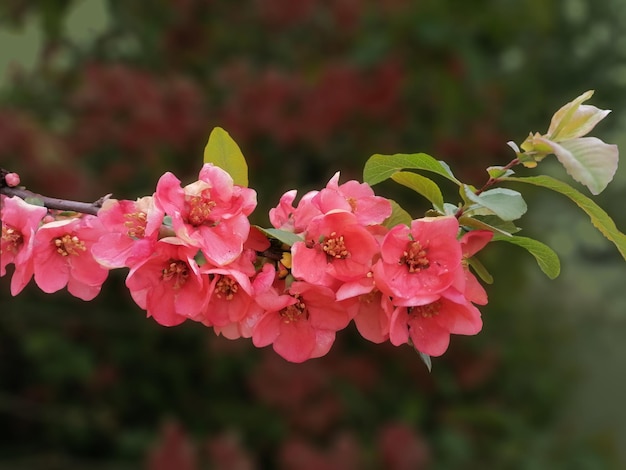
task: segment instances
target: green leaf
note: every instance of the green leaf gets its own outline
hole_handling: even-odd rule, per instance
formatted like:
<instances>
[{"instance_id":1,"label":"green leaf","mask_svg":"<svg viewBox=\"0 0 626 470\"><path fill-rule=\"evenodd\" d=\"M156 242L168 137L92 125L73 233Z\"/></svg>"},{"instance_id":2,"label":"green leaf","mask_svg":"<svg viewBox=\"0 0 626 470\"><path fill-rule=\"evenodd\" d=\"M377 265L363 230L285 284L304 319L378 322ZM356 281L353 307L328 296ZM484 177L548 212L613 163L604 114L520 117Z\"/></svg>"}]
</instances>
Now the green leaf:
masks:
<instances>
[{"instance_id":1,"label":"green leaf","mask_svg":"<svg viewBox=\"0 0 626 470\"><path fill-rule=\"evenodd\" d=\"M590 218L593 225L609 240L614 243L622 256L626 261L626 235L618 230L610 216L592 200L567 184L561 181L546 175L529 177L507 177L502 179L502 181L509 181L527 183L553 190L569 198L583 210Z\"/></svg>"},{"instance_id":2,"label":"green leaf","mask_svg":"<svg viewBox=\"0 0 626 470\"><path fill-rule=\"evenodd\" d=\"M298 235L291 232L281 230L273 228L264 228L256 226L259 230L267 236L271 238L276 239L285 244L289 246L293 246L297 242L304 241L304 239Z\"/></svg>"},{"instance_id":3,"label":"green leaf","mask_svg":"<svg viewBox=\"0 0 626 470\"><path fill-rule=\"evenodd\" d=\"M541 242L527 237L513 236L508 237L497 234L494 234L493 241L504 241L521 247L525 249L536 258L538 264L542 271L551 279L555 279L560 274L560 262L556 253L549 247Z\"/></svg>"},{"instance_id":4,"label":"green leaf","mask_svg":"<svg viewBox=\"0 0 626 470\"><path fill-rule=\"evenodd\" d=\"M490 178L496 179L500 178L504 176L509 176L515 173L514 172L514 171L510 169L506 169L505 170L503 166L491 166L486 169Z\"/></svg>"},{"instance_id":5,"label":"green leaf","mask_svg":"<svg viewBox=\"0 0 626 470\"><path fill-rule=\"evenodd\" d=\"M389 200L391 204L392 208L392 212L390 216L383 223L384 227L391 228L397 225L402 224L410 226L412 219L411 215L405 210L394 200Z\"/></svg>"},{"instance_id":6,"label":"green leaf","mask_svg":"<svg viewBox=\"0 0 626 470\"><path fill-rule=\"evenodd\" d=\"M466 197L473 202L490 210L501 219L505 221L510 221L519 219L527 210L527 205L519 192L504 188L497 188L485 191L477 195L466 185L463 185Z\"/></svg>"},{"instance_id":7,"label":"green leaf","mask_svg":"<svg viewBox=\"0 0 626 470\"><path fill-rule=\"evenodd\" d=\"M428 199L433 205L433 207L441 212L443 212L444 199L440 189L436 183L430 179L416 173L401 171L392 175L391 177L394 181L411 189Z\"/></svg>"},{"instance_id":8,"label":"green leaf","mask_svg":"<svg viewBox=\"0 0 626 470\"><path fill-rule=\"evenodd\" d=\"M455 178L447 164L432 157L424 153L419 153L415 154L400 154L388 155L374 154L365 163L363 175L363 180L370 185L375 185L389 178L395 173L404 169L414 169L430 171L436 173L457 184L460 185L460 181Z\"/></svg>"},{"instance_id":9,"label":"green leaf","mask_svg":"<svg viewBox=\"0 0 626 470\"><path fill-rule=\"evenodd\" d=\"M479 216L471 216L464 214L459 219L459 223L461 226L465 226L476 229L485 230L489 230L495 233L499 233L505 236L509 236L521 230L509 221L504 221L495 215Z\"/></svg>"},{"instance_id":10,"label":"green leaf","mask_svg":"<svg viewBox=\"0 0 626 470\"><path fill-rule=\"evenodd\" d=\"M473 268L474 272L487 284L493 284L493 277L488 271L484 265L475 257L468 258L469 265Z\"/></svg>"},{"instance_id":11,"label":"green leaf","mask_svg":"<svg viewBox=\"0 0 626 470\"><path fill-rule=\"evenodd\" d=\"M232 177L235 184L246 187L248 186L248 167L245 159L238 145L225 130L219 127L215 127L212 131L204 150L204 163L211 163L225 170Z\"/></svg>"}]
</instances>

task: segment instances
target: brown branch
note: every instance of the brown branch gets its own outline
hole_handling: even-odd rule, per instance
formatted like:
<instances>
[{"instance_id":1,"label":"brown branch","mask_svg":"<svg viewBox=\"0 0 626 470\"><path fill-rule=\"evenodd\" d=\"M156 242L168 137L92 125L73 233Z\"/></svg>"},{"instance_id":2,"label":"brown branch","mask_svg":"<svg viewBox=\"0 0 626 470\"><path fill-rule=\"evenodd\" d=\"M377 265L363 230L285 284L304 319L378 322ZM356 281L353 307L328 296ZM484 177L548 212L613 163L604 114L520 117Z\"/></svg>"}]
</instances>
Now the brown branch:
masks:
<instances>
[{"instance_id":1,"label":"brown branch","mask_svg":"<svg viewBox=\"0 0 626 470\"><path fill-rule=\"evenodd\" d=\"M6 183L5 176L9 173L7 170L0 168L0 193L10 197L15 196L25 200L32 199L36 199L42 203L44 207L49 209L74 212L93 215L97 215L98 211L102 206L104 202L110 198L113 194L107 194L96 201L91 203L61 199L44 196L20 187L9 187ZM280 261L285 250L281 248L280 244L273 243L268 250L256 253L260 256L276 261ZM169 227L161 226L160 238L168 236L174 236L173 230Z\"/></svg>"},{"instance_id":2,"label":"brown branch","mask_svg":"<svg viewBox=\"0 0 626 470\"><path fill-rule=\"evenodd\" d=\"M32 192L21 187L9 187L6 182L5 177L9 172L4 169L0 169L0 193L10 197L15 196L24 200L31 199L36 199L42 202L44 207L55 210L69 211L93 215L97 215L98 211L104 202L111 197L111 194L106 195L94 202L90 203L54 198L45 196Z\"/></svg>"}]
</instances>

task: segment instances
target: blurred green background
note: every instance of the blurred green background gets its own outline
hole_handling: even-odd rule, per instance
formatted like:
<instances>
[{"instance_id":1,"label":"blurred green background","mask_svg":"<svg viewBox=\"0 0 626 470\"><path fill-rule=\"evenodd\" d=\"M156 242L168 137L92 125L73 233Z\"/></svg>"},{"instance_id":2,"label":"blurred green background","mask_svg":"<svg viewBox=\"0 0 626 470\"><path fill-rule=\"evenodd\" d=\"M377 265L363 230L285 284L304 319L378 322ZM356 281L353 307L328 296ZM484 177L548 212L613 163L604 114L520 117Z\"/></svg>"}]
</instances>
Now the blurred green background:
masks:
<instances>
[{"instance_id":1,"label":"blurred green background","mask_svg":"<svg viewBox=\"0 0 626 470\"><path fill-rule=\"evenodd\" d=\"M252 222L267 226L267 211L287 189L318 189L339 169L343 180L359 177L363 163L370 154L423 151L448 162L462 180L478 185L486 180L485 166L507 163L513 156L506 141L522 142L529 131L546 131L552 112L589 88L597 90L592 103L615 111L593 134L626 149L626 4L621 0L421 0L246 0L222 2L206 0L3 0L0 4L0 166L18 172L29 189L51 196L91 201L107 193L130 200L153 192L158 177L168 169L188 183L197 175L206 138L213 126L223 126L237 140L249 162L251 184L260 196ZM549 282L526 253L509 246L491 245L481 258L495 277L480 336L453 338L450 349L428 372L410 348L368 344L351 329L341 332L329 356L300 365L288 364L269 350L257 350L246 340L229 342L196 323L168 329L146 319L124 288L124 273L113 273L96 301L86 303L63 294L45 295L31 284L17 299L9 296L9 276L0 279L0 468L303 469L611 469L626 468L626 268L616 249L596 232L585 215L561 196L525 189L530 210L521 222L524 233L550 244L562 258L562 277ZM621 167L615 180L597 200L625 231L626 171ZM378 193L403 200L417 217L427 206L391 185L380 185ZM546 162L547 172L566 178L558 166Z\"/></svg>"}]
</instances>

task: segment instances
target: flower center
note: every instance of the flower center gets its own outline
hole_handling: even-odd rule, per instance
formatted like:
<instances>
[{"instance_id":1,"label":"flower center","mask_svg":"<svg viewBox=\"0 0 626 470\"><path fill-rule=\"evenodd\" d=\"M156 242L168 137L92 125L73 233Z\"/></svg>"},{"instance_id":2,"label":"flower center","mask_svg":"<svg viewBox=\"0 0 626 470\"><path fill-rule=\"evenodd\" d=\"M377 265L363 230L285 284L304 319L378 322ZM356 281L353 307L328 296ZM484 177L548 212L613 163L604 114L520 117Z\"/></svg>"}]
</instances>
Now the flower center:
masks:
<instances>
[{"instance_id":1,"label":"flower center","mask_svg":"<svg viewBox=\"0 0 626 470\"><path fill-rule=\"evenodd\" d=\"M413 316L418 316L424 318L431 318L439 314L441 309L441 300L436 301L426 305L410 307L409 310L409 314Z\"/></svg>"},{"instance_id":2,"label":"flower center","mask_svg":"<svg viewBox=\"0 0 626 470\"><path fill-rule=\"evenodd\" d=\"M81 251L87 251L84 242L79 239L76 235L65 234L64 236L57 238L53 240L57 252L64 257L71 255L75 256L79 255Z\"/></svg>"},{"instance_id":3,"label":"flower center","mask_svg":"<svg viewBox=\"0 0 626 470\"><path fill-rule=\"evenodd\" d=\"M7 249L13 253L17 253L19 247L23 242L23 238L22 233L6 225L2 225L2 242L7 245Z\"/></svg>"},{"instance_id":4,"label":"flower center","mask_svg":"<svg viewBox=\"0 0 626 470\"><path fill-rule=\"evenodd\" d=\"M297 294L295 297L297 302L282 309L279 313L281 315L283 322L288 324L300 320L303 316L306 320L309 315L305 304L301 301L299 296Z\"/></svg>"},{"instance_id":5,"label":"flower center","mask_svg":"<svg viewBox=\"0 0 626 470\"><path fill-rule=\"evenodd\" d=\"M357 208L357 201L356 199L352 197L349 197L346 199L351 208L352 212L355 212Z\"/></svg>"},{"instance_id":6,"label":"flower center","mask_svg":"<svg viewBox=\"0 0 626 470\"><path fill-rule=\"evenodd\" d=\"M323 250L329 257L337 259L344 259L349 257L350 253L346 248L343 235L337 236L337 232L332 232L329 237L325 239L321 245Z\"/></svg>"},{"instance_id":7,"label":"flower center","mask_svg":"<svg viewBox=\"0 0 626 470\"><path fill-rule=\"evenodd\" d=\"M183 261L179 260L170 259L166 268L163 269L161 278L165 281L174 281L173 289L178 289L184 285L186 281L189 276L189 268L187 264Z\"/></svg>"},{"instance_id":8,"label":"flower center","mask_svg":"<svg viewBox=\"0 0 626 470\"><path fill-rule=\"evenodd\" d=\"M407 245L406 251L403 252L403 255L400 259L400 264L406 264L410 273L420 272L421 271L428 268L430 265L427 255L427 248L423 247L422 246L419 241L409 241Z\"/></svg>"},{"instance_id":9,"label":"flower center","mask_svg":"<svg viewBox=\"0 0 626 470\"><path fill-rule=\"evenodd\" d=\"M210 217L212 209L216 206L216 203L205 196L190 196L187 201L189 206L187 218L188 223L194 226L199 226L204 224L208 221L212 224L213 222Z\"/></svg>"},{"instance_id":10,"label":"flower center","mask_svg":"<svg viewBox=\"0 0 626 470\"><path fill-rule=\"evenodd\" d=\"M227 300L232 300L234 296L238 291L240 285L233 278L224 276L221 277L217 282L215 286L215 294L219 299L224 298Z\"/></svg>"},{"instance_id":11,"label":"flower center","mask_svg":"<svg viewBox=\"0 0 626 470\"><path fill-rule=\"evenodd\" d=\"M135 212L133 213L125 214L125 218L127 219L124 223L124 225L127 229L127 235L133 238L144 238L147 221L147 214L143 212Z\"/></svg>"}]
</instances>

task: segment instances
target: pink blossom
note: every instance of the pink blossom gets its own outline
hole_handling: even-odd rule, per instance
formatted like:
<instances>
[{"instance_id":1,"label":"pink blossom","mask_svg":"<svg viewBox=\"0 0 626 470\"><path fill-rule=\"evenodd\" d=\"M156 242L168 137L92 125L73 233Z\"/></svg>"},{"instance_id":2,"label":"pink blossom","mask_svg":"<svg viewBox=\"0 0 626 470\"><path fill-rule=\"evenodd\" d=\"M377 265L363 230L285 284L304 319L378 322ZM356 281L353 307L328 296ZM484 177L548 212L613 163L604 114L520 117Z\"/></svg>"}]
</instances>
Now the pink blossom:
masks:
<instances>
[{"instance_id":1,"label":"pink blossom","mask_svg":"<svg viewBox=\"0 0 626 470\"><path fill-rule=\"evenodd\" d=\"M192 247L185 246L183 241L175 237L166 237L158 241L155 245L153 255L134 265L127 276L126 283L135 302L160 324L166 326L175 326L189 318L196 319L201 315L206 305L209 288L208 277L200 272L200 269L194 258L198 250Z\"/></svg>"},{"instance_id":2,"label":"pink blossom","mask_svg":"<svg viewBox=\"0 0 626 470\"><path fill-rule=\"evenodd\" d=\"M96 261L91 253L91 248L104 232L101 222L94 216L86 215L80 218L71 218L47 223L41 226L35 235L33 255L34 265L34 277L37 284L44 292L49 293L55 292L66 286L71 294L83 300L92 300L100 291L103 283L108 275L108 270L102 266Z\"/></svg>"},{"instance_id":3,"label":"pink blossom","mask_svg":"<svg viewBox=\"0 0 626 470\"><path fill-rule=\"evenodd\" d=\"M6 266L11 263L16 266L11 281L11 293L14 297L23 290L33 276L34 267L32 257L34 234L47 211L44 207L29 204L17 197L0 196L0 219L2 226L0 245L0 277L6 275Z\"/></svg>"},{"instance_id":4,"label":"pink blossom","mask_svg":"<svg viewBox=\"0 0 626 470\"><path fill-rule=\"evenodd\" d=\"M414 220L410 228L404 225L393 227L385 236L381 245L381 258L373 267L374 278L378 288L385 294L406 300L405 305L416 305L435 300L441 292L451 285L455 277L455 273L461 262L461 247L456 237L459 226L455 216L430 217Z\"/></svg>"},{"instance_id":5,"label":"pink blossom","mask_svg":"<svg viewBox=\"0 0 626 470\"><path fill-rule=\"evenodd\" d=\"M340 185L338 183L340 174L338 171L320 192L313 198L313 202L323 214L337 209L349 211L355 214L358 223L365 225L380 224L391 215L392 208L389 200L379 196L375 196L374 192L370 186L366 183L360 183L355 180L348 181Z\"/></svg>"},{"instance_id":6,"label":"pink blossom","mask_svg":"<svg viewBox=\"0 0 626 470\"><path fill-rule=\"evenodd\" d=\"M360 334L366 339L375 343L381 343L387 340L389 336L389 318L394 308L389 297L377 289L371 271L366 276L356 281L343 283L338 289L336 293L336 300L342 300L355 297L358 301L357 313L354 318L354 322Z\"/></svg>"},{"instance_id":7,"label":"pink blossom","mask_svg":"<svg viewBox=\"0 0 626 470\"><path fill-rule=\"evenodd\" d=\"M308 359L325 355L330 350L335 338L335 332L346 327L350 320L356 313L356 304L355 300L336 301L334 292L327 287L314 285L304 282L293 282L283 295L275 286L256 292L256 301L265 311L255 325L252 337L255 346L260 347L272 344L275 351L285 359L292 362L302 362ZM267 288L267 277L263 277L264 284Z\"/></svg>"},{"instance_id":8,"label":"pink blossom","mask_svg":"<svg viewBox=\"0 0 626 470\"><path fill-rule=\"evenodd\" d=\"M155 195L157 206L164 210L172 219L172 226L177 236L186 243L201 249L206 259L217 265L223 266L234 260L241 254L244 242L248 236L250 228L248 217L256 206L256 193L251 189L235 185L229 174L220 168L210 164L205 164L200 171L198 181L181 188L180 181L171 173L167 172L159 179Z\"/></svg>"},{"instance_id":9,"label":"pink blossom","mask_svg":"<svg viewBox=\"0 0 626 470\"><path fill-rule=\"evenodd\" d=\"M248 252L244 251L245 256L225 267L204 267L200 270L209 276L210 283L208 303L202 314L200 321L208 326L213 326L216 332L230 339L235 339L241 337L251 337L252 331L248 320L257 317L261 312L261 308L254 300L253 288L250 278L256 272L251 260L253 256Z\"/></svg>"},{"instance_id":10,"label":"pink blossom","mask_svg":"<svg viewBox=\"0 0 626 470\"><path fill-rule=\"evenodd\" d=\"M18 174L16 173L7 173L5 176L5 181L8 187L15 187L19 185L20 183L20 178Z\"/></svg>"},{"instance_id":11,"label":"pink blossom","mask_svg":"<svg viewBox=\"0 0 626 470\"><path fill-rule=\"evenodd\" d=\"M363 338L375 343L381 343L385 341L389 338L389 319L394 308L389 297L383 294L378 290L374 290L368 294L362 295L358 297L359 305L357 314L354 318L354 322L359 332Z\"/></svg>"},{"instance_id":12,"label":"pink blossom","mask_svg":"<svg viewBox=\"0 0 626 470\"><path fill-rule=\"evenodd\" d=\"M482 329L482 322L479 310L460 293L453 288L449 288L435 301L409 307L403 306L396 307L391 315L389 332L391 343L397 346L406 343L410 340L416 349L431 356L440 356L447 350L451 334L475 335Z\"/></svg>"},{"instance_id":13,"label":"pink blossom","mask_svg":"<svg viewBox=\"0 0 626 470\"><path fill-rule=\"evenodd\" d=\"M316 284L325 285L331 287L335 280L346 281L353 281L365 276L370 270L374 256L378 253L379 247L375 239L364 226L358 224L356 216L350 212L340 211L335 211L316 217L311 222L306 233L306 242L295 242L292 248L292 274L297 278Z\"/></svg>"},{"instance_id":14,"label":"pink blossom","mask_svg":"<svg viewBox=\"0 0 626 470\"><path fill-rule=\"evenodd\" d=\"M303 196L296 207L292 206L297 194L297 190L292 190L285 193L280 199L279 204L276 208L270 209L269 213L270 221L275 228L296 233L303 233L312 219L322 213L318 207L311 202L318 195L318 191L310 191Z\"/></svg>"},{"instance_id":15,"label":"pink blossom","mask_svg":"<svg viewBox=\"0 0 626 470\"><path fill-rule=\"evenodd\" d=\"M108 199L104 203L102 207L98 212L98 217L109 233L104 234L91 250L95 258L103 265L109 268L131 267L138 262L150 256L157 240L164 216L164 212L155 206L153 197L142 197L136 201Z\"/></svg>"},{"instance_id":16,"label":"pink blossom","mask_svg":"<svg viewBox=\"0 0 626 470\"><path fill-rule=\"evenodd\" d=\"M458 270L459 274L453 285L459 290L464 292L466 298L475 304L486 305L488 300L486 291L469 268L469 259L486 246L490 242L493 237L493 232L484 230L474 230L464 234L459 241L462 249L462 261L461 268Z\"/></svg>"}]
</instances>

